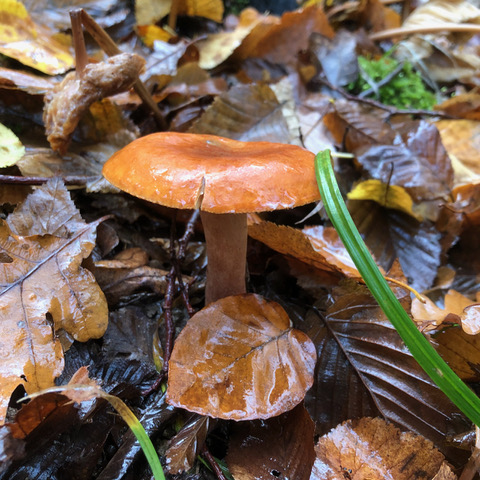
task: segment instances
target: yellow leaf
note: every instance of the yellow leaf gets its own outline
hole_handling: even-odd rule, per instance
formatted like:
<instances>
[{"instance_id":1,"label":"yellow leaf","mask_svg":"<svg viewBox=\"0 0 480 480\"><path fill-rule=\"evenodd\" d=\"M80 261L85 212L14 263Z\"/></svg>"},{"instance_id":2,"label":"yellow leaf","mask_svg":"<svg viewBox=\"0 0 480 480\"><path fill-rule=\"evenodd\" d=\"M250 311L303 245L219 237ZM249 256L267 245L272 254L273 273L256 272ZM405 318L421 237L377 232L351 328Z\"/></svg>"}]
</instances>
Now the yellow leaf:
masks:
<instances>
[{"instance_id":1,"label":"yellow leaf","mask_svg":"<svg viewBox=\"0 0 480 480\"><path fill-rule=\"evenodd\" d=\"M60 41L47 27L35 24L32 20L23 4L16 0L1 0L0 5L0 53L15 59L24 64L47 74L53 75L63 73L74 67L74 61L64 41Z\"/></svg>"},{"instance_id":2,"label":"yellow leaf","mask_svg":"<svg viewBox=\"0 0 480 480\"><path fill-rule=\"evenodd\" d=\"M348 200L372 200L384 207L399 210L415 218L418 218L412 209L413 203L412 199L405 189L399 186L393 185L388 185L376 179L370 179L356 185L353 190L347 194Z\"/></svg>"},{"instance_id":3,"label":"yellow leaf","mask_svg":"<svg viewBox=\"0 0 480 480\"><path fill-rule=\"evenodd\" d=\"M155 25L147 25L145 26L141 26L137 27L138 32L141 37L144 44L150 48L153 48L155 41L161 41L166 42L173 36L165 30Z\"/></svg>"},{"instance_id":4,"label":"yellow leaf","mask_svg":"<svg viewBox=\"0 0 480 480\"><path fill-rule=\"evenodd\" d=\"M13 132L2 124L0 124L0 168L3 168L14 165L25 153L25 148L20 141Z\"/></svg>"},{"instance_id":5,"label":"yellow leaf","mask_svg":"<svg viewBox=\"0 0 480 480\"><path fill-rule=\"evenodd\" d=\"M189 16L198 16L210 19L217 22L222 22L224 8L222 0L185 0L182 2L180 2L179 14L185 14Z\"/></svg>"}]
</instances>

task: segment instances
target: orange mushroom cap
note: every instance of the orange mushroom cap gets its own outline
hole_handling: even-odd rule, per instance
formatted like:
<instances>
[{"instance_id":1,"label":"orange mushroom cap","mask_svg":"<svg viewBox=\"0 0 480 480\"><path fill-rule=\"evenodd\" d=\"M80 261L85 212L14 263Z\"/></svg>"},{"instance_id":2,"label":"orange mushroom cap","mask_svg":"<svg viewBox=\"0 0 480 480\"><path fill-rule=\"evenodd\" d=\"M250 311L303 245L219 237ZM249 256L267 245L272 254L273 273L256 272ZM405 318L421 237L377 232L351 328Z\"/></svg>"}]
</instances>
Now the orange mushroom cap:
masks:
<instances>
[{"instance_id":1,"label":"orange mushroom cap","mask_svg":"<svg viewBox=\"0 0 480 480\"><path fill-rule=\"evenodd\" d=\"M148 201L175 208L193 209L198 206L199 197L203 194L200 209L212 213L247 213L290 208L315 201L320 198L314 171L314 154L298 146L265 142L243 142L212 135L169 132L160 132L137 139L113 155L104 165L103 174L108 181L125 192Z\"/></svg>"}]
</instances>

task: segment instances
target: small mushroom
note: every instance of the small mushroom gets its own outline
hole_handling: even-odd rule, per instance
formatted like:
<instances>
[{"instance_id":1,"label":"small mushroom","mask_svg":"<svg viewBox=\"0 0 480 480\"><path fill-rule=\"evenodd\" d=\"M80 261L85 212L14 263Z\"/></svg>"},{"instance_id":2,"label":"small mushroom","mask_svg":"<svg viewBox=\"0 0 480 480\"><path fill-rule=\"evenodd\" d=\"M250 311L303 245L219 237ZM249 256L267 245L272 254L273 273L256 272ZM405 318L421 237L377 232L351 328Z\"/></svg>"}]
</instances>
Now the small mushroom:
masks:
<instances>
[{"instance_id":1,"label":"small mushroom","mask_svg":"<svg viewBox=\"0 0 480 480\"><path fill-rule=\"evenodd\" d=\"M113 155L104 165L103 174L107 180L120 189L136 197L172 208L189 209L199 208L206 239L208 261L206 287L206 304L227 296L246 293L247 213L291 208L318 200L319 194L314 172L314 154L298 146L265 142L243 142L211 135L168 132L160 132L137 139Z\"/></svg>"}]
</instances>

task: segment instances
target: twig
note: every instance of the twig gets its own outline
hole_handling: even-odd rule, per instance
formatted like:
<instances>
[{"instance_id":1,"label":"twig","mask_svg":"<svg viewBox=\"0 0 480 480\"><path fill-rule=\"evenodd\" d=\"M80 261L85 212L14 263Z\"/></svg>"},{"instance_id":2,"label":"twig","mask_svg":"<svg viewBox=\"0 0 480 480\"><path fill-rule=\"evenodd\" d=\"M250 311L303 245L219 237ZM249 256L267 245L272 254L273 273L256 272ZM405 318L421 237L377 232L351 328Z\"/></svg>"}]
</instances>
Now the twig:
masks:
<instances>
[{"instance_id":1,"label":"twig","mask_svg":"<svg viewBox=\"0 0 480 480\"><path fill-rule=\"evenodd\" d=\"M218 480L227 480L227 479L221 469L217 462L213 456L208 450L206 445L205 444L202 448L202 455L206 458L213 470Z\"/></svg>"},{"instance_id":2,"label":"twig","mask_svg":"<svg viewBox=\"0 0 480 480\"><path fill-rule=\"evenodd\" d=\"M397 36L403 36L415 34L424 34L444 32L469 33L480 33L480 25L472 24L445 23L445 24L426 26L403 27L385 30L373 33L369 35L369 38L374 41L381 40Z\"/></svg>"},{"instance_id":3,"label":"twig","mask_svg":"<svg viewBox=\"0 0 480 480\"><path fill-rule=\"evenodd\" d=\"M88 62L88 56L86 50L82 26L81 19L81 9L76 9L69 12L71 23L73 42L74 49L75 55L75 65L77 77L81 79L83 76L85 68Z\"/></svg>"},{"instance_id":4,"label":"twig","mask_svg":"<svg viewBox=\"0 0 480 480\"><path fill-rule=\"evenodd\" d=\"M83 8L81 11L81 18L84 27L97 43L104 51L107 55L112 56L122 53L121 51L113 40L105 31ZM152 110L158 125L161 130L166 130L167 126L164 118L160 110L150 94L141 80L137 79L134 88L136 92L145 104Z\"/></svg>"},{"instance_id":5,"label":"twig","mask_svg":"<svg viewBox=\"0 0 480 480\"><path fill-rule=\"evenodd\" d=\"M175 31L179 8L180 0L172 0L169 15L168 25L171 30Z\"/></svg>"},{"instance_id":6,"label":"twig","mask_svg":"<svg viewBox=\"0 0 480 480\"><path fill-rule=\"evenodd\" d=\"M335 6L330 9L326 12L327 18L329 19L335 15L343 11L353 9L359 7L361 2L357 1L349 1L351 2L346 2ZM395 3L399 3L403 0L382 0L379 2L385 5Z\"/></svg>"},{"instance_id":7,"label":"twig","mask_svg":"<svg viewBox=\"0 0 480 480\"><path fill-rule=\"evenodd\" d=\"M52 177L22 176L4 175L0 175L0 184L28 185L41 185L49 181ZM89 182L87 181L92 181L98 178L97 176L68 176L60 177L65 185L73 185L84 186Z\"/></svg>"},{"instance_id":8,"label":"twig","mask_svg":"<svg viewBox=\"0 0 480 480\"><path fill-rule=\"evenodd\" d=\"M192 214L186 226L184 236L178 241L179 249L177 256L175 253L175 234L176 228L175 215L173 219L170 237L170 254L172 265L168 274L166 275L167 283L163 306L163 312L165 328L165 339L164 358L162 370L153 385L141 394L145 396L157 390L162 382L168 375L168 366L173 348L175 329L172 312L174 295L176 290L175 285L177 278L180 291L190 317L195 313L190 303L188 296L188 289L182 280L180 266L185 257L187 245L194 231L195 224L199 216L199 211L195 210Z\"/></svg>"},{"instance_id":9,"label":"twig","mask_svg":"<svg viewBox=\"0 0 480 480\"><path fill-rule=\"evenodd\" d=\"M389 116L402 115L418 115L435 116L448 119L458 118L456 117L440 111L434 111L419 109L410 109L400 110L392 106L386 105L372 99L366 98L360 98L347 92L341 88L333 85L326 78L318 77L315 79L322 83L332 90L338 93L348 100L363 103L373 107L381 109L389 113Z\"/></svg>"},{"instance_id":10,"label":"twig","mask_svg":"<svg viewBox=\"0 0 480 480\"><path fill-rule=\"evenodd\" d=\"M374 93L378 96L378 90L383 86L387 84L396 76L403 70L404 64L402 61L395 69L378 82L375 82L375 86L367 90L361 92L358 96L358 98L364 98ZM367 77L373 81L371 77Z\"/></svg>"}]
</instances>

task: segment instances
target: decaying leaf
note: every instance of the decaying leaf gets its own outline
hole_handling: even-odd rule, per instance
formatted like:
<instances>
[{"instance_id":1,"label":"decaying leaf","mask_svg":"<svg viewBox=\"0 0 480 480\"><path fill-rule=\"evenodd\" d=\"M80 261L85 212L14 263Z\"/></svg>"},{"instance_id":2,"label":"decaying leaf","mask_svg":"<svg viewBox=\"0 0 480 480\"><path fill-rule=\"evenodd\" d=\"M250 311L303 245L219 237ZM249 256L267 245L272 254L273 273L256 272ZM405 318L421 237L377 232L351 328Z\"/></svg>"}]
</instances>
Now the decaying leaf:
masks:
<instances>
[{"instance_id":1,"label":"decaying leaf","mask_svg":"<svg viewBox=\"0 0 480 480\"><path fill-rule=\"evenodd\" d=\"M342 273L349 277L359 278L360 275L338 236L336 230L331 227L316 226L301 230L282 225L278 225L271 222L262 221L261 223L251 223L248 228L249 236L264 243L276 251L296 258L319 269Z\"/></svg>"},{"instance_id":2,"label":"decaying leaf","mask_svg":"<svg viewBox=\"0 0 480 480\"><path fill-rule=\"evenodd\" d=\"M63 153L67 150L71 136L81 117L93 102L103 98L129 89L136 81L145 63L144 59L137 55L123 53L110 58L106 61L95 64L88 64L82 75L74 72L69 73L59 85L45 96L44 122L46 126L47 138L53 150Z\"/></svg>"},{"instance_id":3,"label":"decaying leaf","mask_svg":"<svg viewBox=\"0 0 480 480\"><path fill-rule=\"evenodd\" d=\"M89 255L95 244L95 232L98 222L85 224L70 199L65 188L58 179L52 179L29 197L28 201L10 216L0 227L0 313L3 329L0 341L2 350L0 417L3 421L11 393L21 383L29 394L51 386L63 368L63 351L56 332L64 330L76 340L83 341L102 336L107 326L107 308L105 298L90 272L80 266L81 261Z\"/></svg>"},{"instance_id":4,"label":"decaying leaf","mask_svg":"<svg viewBox=\"0 0 480 480\"><path fill-rule=\"evenodd\" d=\"M169 404L202 414L225 419L242 420L268 418L290 410L301 401L312 384L316 356L312 342L304 333L291 328L288 316L281 306L252 293L224 298L210 304L191 318L176 340L169 365L169 380L167 392L167 400Z\"/></svg>"},{"instance_id":5,"label":"decaying leaf","mask_svg":"<svg viewBox=\"0 0 480 480\"><path fill-rule=\"evenodd\" d=\"M364 416L382 416L405 429L418 433L434 443L444 452L446 423L456 411L455 407L429 378L414 359L393 327L364 286L346 285L334 293L335 303L328 309L324 322L315 314L310 321L312 326L308 333L316 345L318 354L315 384L306 396L306 406L317 424L317 433L323 434L343 421ZM407 310L409 298L404 290L394 287L393 291Z\"/></svg>"},{"instance_id":6,"label":"decaying leaf","mask_svg":"<svg viewBox=\"0 0 480 480\"><path fill-rule=\"evenodd\" d=\"M165 454L166 458L166 466L169 473L174 474L178 474L188 470L192 467L196 458L200 453L213 420L209 417L198 415L194 415L192 420L187 423L178 434L173 437Z\"/></svg>"},{"instance_id":7,"label":"decaying leaf","mask_svg":"<svg viewBox=\"0 0 480 480\"><path fill-rule=\"evenodd\" d=\"M290 143L293 137L284 114L283 106L279 101L270 86L263 84L252 84L250 85L240 85L233 87L227 92L218 96L212 104L190 129L190 133L212 134L243 141L267 141L281 143Z\"/></svg>"},{"instance_id":8,"label":"decaying leaf","mask_svg":"<svg viewBox=\"0 0 480 480\"><path fill-rule=\"evenodd\" d=\"M50 75L65 73L75 65L69 50L69 45L59 41L47 27L34 23L23 4L16 0L3 0L0 9L0 53L13 58L28 66Z\"/></svg>"},{"instance_id":9,"label":"decaying leaf","mask_svg":"<svg viewBox=\"0 0 480 480\"><path fill-rule=\"evenodd\" d=\"M0 143L1 147L0 152L0 168L3 168L14 165L25 153L25 148L20 141L16 135L9 129L0 123Z\"/></svg>"},{"instance_id":10,"label":"decaying leaf","mask_svg":"<svg viewBox=\"0 0 480 480\"><path fill-rule=\"evenodd\" d=\"M364 418L357 420L350 420L343 423L326 435L320 438L315 448L317 457L312 472L311 480L339 480L347 478L354 480L360 479L379 480L389 479L396 480L424 479L429 480L438 472L444 461L443 455L427 440L410 432L403 433L393 425L379 418Z\"/></svg>"},{"instance_id":11,"label":"decaying leaf","mask_svg":"<svg viewBox=\"0 0 480 480\"><path fill-rule=\"evenodd\" d=\"M473 301L469 298L454 290L449 290L445 296L443 309L435 305L432 301L427 298L425 305L416 298L412 303L412 314L415 320L420 323L426 322L438 327L445 321L461 323L463 329L467 334L474 335L480 333L480 306L477 301L480 301L480 292L477 293L477 300Z\"/></svg>"},{"instance_id":12,"label":"decaying leaf","mask_svg":"<svg viewBox=\"0 0 480 480\"><path fill-rule=\"evenodd\" d=\"M389 270L394 260L398 258L403 271L408 280L408 284L418 291L423 291L431 286L436 276L437 270L440 264L440 234L430 222L420 222L405 213L391 209L386 209L371 201L349 200L348 206L353 219L375 259L385 270Z\"/></svg>"},{"instance_id":13,"label":"decaying leaf","mask_svg":"<svg viewBox=\"0 0 480 480\"><path fill-rule=\"evenodd\" d=\"M229 469L235 480L248 480L273 478L303 480L309 480L315 456L313 443L314 431L314 424L304 407L302 403L291 411L277 417L262 421L239 422L234 424L228 451L227 462Z\"/></svg>"},{"instance_id":14,"label":"decaying leaf","mask_svg":"<svg viewBox=\"0 0 480 480\"><path fill-rule=\"evenodd\" d=\"M413 203L412 199L405 189L396 185L389 185L375 179L371 179L358 183L347 195L348 200L372 200L374 201L383 207L398 210L417 219L419 218L412 210Z\"/></svg>"}]
</instances>

